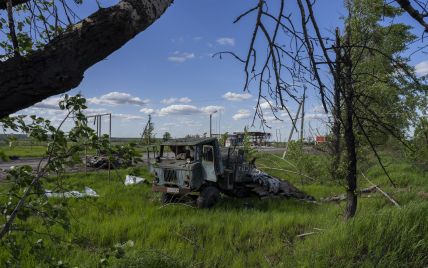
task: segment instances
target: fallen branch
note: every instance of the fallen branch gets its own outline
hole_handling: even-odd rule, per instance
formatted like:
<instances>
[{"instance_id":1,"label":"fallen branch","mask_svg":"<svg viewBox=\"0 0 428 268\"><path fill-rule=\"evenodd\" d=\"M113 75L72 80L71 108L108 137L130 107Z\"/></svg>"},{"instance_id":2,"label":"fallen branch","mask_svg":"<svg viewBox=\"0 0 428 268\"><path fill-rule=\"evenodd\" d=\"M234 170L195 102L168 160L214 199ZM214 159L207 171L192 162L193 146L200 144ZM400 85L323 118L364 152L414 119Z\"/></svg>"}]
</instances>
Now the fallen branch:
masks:
<instances>
[{"instance_id":1,"label":"fallen branch","mask_svg":"<svg viewBox=\"0 0 428 268\"><path fill-rule=\"evenodd\" d=\"M296 238L305 237L305 236L312 235L317 233L319 232L312 231L314 232L310 232L297 235Z\"/></svg>"},{"instance_id":2,"label":"fallen branch","mask_svg":"<svg viewBox=\"0 0 428 268\"><path fill-rule=\"evenodd\" d=\"M315 231L304 233L297 235L296 238L299 238L311 235L316 234L324 230L325 229L317 228L313 228Z\"/></svg>"},{"instance_id":3,"label":"fallen branch","mask_svg":"<svg viewBox=\"0 0 428 268\"><path fill-rule=\"evenodd\" d=\"M376 185L373 183L361 172L362 176L380 192L393 204L397 207L401 207L400 206L397 201L396 201L389 195L381 189Z\"/></svg>"},{"instance_id":4,"label":"fallen branch","mask_svg":"<svg viewBox=\"0 0 428 268\"><path fill-rule=\"evenodd\" d=\"M321 201L326 202L337 202L346 200L346 194L339 194L341 195L329 196L331 197L322 198ZM360 195L361 194L366 194L376 192L378 189L379 188L375 185L372 186L367 188L364 188L358 191Z\"/></svg>"}]
</instances>

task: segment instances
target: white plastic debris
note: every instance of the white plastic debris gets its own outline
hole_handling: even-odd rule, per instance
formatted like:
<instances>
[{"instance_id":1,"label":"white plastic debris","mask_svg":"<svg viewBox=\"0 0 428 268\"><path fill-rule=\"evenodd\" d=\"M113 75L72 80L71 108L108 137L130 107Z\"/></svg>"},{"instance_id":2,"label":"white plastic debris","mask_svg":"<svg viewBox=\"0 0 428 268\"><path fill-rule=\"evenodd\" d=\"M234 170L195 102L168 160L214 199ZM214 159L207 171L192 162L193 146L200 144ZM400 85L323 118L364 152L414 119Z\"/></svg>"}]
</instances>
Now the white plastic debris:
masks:
<instances>
[{"instance_id":1,"label":"white plastic debris","mask_svg":"<svg viewBox=\"0 0 428 268\"><path fill-rule=\"evenodd\" d=\"M84 192L74 191L70 191L61 193L53 192L49 190L47 190L45 191L45 195L49 198L68 198L72 197L73 198L92 197L97 197L99 196L92 188L88 187L85 186L85 190Z\"/></svg>"},{"instance_id":2,"label":"white plastic debris","mask_svg":"<svg viewBox=\"0 0 428 268\"><path fill-rule=\"evenodd\" d=\"M146 179L139 177L130 175L126 175L126 176L124 184L127 185L139 184L139 183L147 181L146 180Z\"/></svg>"}]
</instances>

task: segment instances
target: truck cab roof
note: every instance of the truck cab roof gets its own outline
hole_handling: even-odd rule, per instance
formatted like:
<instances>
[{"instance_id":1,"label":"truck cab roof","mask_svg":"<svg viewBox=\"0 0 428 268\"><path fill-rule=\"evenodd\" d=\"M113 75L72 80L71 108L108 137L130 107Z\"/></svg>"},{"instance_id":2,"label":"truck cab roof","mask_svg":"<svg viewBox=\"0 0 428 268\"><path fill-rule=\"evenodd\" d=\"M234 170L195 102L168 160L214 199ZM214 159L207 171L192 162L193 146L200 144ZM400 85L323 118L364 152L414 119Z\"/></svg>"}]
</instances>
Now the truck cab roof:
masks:
<instances>
[{"instance_id":1,"label":"truck cab roof","mask_svg":"<svg viewBox=\"0 0 428 268\"><path fill-rule=\"evenodd\" d=\"M184 138L180 139L175 139L171 140L161 143L161 145L168 146L184 146L188 145L191 146L207 144L212 144L215 140L216 142L217 138Z\"/></svg>"}]
</instances>

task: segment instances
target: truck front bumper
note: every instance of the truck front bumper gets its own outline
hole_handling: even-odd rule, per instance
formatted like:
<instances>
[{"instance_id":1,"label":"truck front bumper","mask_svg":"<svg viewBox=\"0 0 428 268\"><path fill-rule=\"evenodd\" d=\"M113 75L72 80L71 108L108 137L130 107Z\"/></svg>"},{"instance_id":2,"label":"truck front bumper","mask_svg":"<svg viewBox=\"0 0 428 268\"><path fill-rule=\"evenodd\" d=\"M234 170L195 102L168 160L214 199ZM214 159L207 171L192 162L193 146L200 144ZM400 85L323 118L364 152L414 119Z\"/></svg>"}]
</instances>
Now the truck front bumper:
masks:
<instances>
[{"instance_id":1,"label":"truck front bumper","mask_svg":"<svg viewBox=\"0 0 428 268\"><path fill-rule=\"evenodd\" d=\"M190 188L186 188L172 187L162 186L154 184L152 186L152 191L155 192L162 192L166 193L177 194L182 195L187 194L191 192Z\"/></svg>"}]
</instances>

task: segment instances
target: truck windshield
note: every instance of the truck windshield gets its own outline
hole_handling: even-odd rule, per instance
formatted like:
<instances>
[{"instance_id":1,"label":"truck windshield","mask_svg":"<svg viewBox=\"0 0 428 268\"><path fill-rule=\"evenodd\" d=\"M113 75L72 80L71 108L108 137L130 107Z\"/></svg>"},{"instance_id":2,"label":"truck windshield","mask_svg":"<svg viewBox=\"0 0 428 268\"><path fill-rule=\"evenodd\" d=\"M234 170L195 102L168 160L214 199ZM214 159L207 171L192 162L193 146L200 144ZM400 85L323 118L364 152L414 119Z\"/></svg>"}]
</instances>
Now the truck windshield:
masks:
<instances>
[{"instance_id":1,"label":"truck windshield","mask_svg":"<svg viewBox=\"0 0 428 268\"><path fill-rule=\"evenodd\" d=\"M170 149L173 153L176 160L185 160L189 159L192 161L194 160L195 154L194 146L184 145L186 146L176 146L173 145L169 146Z\"/></svg>"}]
</instances>

